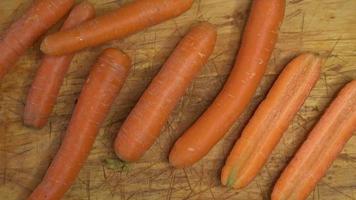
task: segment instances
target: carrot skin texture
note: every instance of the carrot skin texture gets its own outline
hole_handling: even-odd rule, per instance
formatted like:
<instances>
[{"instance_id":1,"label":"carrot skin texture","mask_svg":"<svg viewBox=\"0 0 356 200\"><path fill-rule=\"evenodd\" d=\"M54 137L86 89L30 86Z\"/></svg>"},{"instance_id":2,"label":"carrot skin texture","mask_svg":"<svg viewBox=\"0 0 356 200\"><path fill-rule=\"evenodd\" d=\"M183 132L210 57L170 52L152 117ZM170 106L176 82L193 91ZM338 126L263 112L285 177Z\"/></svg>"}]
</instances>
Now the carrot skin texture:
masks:
<instances>
[{"instance_id":1,"label":"carrot skin texture","mask_svg":"<svg viewBox=\"0 0 356 200\"><path fill-rule=\"evenodd\" d=\"M167 121L170 114L177 104L179 100L184 94L193 79L207 62L214 49L217 37L217 33L214 26L206 22L204 22L192 28L190 32L183 38L157 75L142 96L120 129L114 145L116 153L120 159L127 161L136 161L151 147L159 135L162 128Z\"/></svg>"},{"instance_id":2,"label":"carrot skin texture","mask_svg":"<svg viewBox=\"0 0 356 200\"><path fill-rule=\"evenodd\" d=\"M23 16L16 21L12 23L10 27L0 36L0 81L4 76L16 62L35 41L42 35L53 25L65 15L70 9L74 3L74 0L37 0L26 12Z\"/></svg>"},{"instance_id":3,"label":"carrot skin texture","mask_svg":"<svg viewBox=\"0 0 356 200\"><path fill-rule=\"evenodd\" d=\"M346 85L339 93L310 133L307 139L302 145L285 169L275 185L273 190L271 200L285 200L289 199L298 200L305 200L313 190L319 181L326 173L328 169L351 137L356 129L356 79Z\"/></svg>"},{"instance_id":4,"label":"carrot skin texture","mask_svg":"<svg viewBox=\"0 0 356 200\"><path fill-rule=\"evenodd\" d=\"M262 78L275 45L278 37L278 30L283 20L285 7L285 0L272 0L268 1L258 0L254 0L252 6L251 12L242 40L240 49L234 66L229 77L222 90L209 108L203 114L176 142L170 153L169 160L172 165L177 168L189 167L206 155L210 150L226 133L244 110L252 98Z\"/></svg>"},{"instance_id":5,"label":"carrot skin texture","mask_svg":"<svg viewBox=\"0 0 356 200\"><path fill-rule=\"evenodd\" d=\"M247 125L244 129L241 136L237 141L229 155L223 168L221 176L222 184L239 189L247 186L257 175L267 161L274 148L275 148L294 117L310 93L320 76L322 59L318 56L311 54L302 54L291 61L286 67L273 85L264 101L259 106Z\"/></svg>"},{"instance_id":6,"label":"carrot skin texture","mask_svg":"<svg viewBox=\"0 0 356 200\"><path fill-rule=\"evenodd\" d=\"M44 53L52 55L60 55L70 53L84 48L91 47L116 39L120 39L149 27L160 23L164 21L178 16L190 8L194 0L136 0L112 12L96 18L73 29L56 33L45 38L41 45L41 49Z\"/></svg>"},{"instance_id":7,"label":"carrot skin texture","mask_svg":"<svg viewBox=\"0 0 356 200\"><path fill-rule=\"evenodd\" d=\"M131 65L131 61L129 57L120 51L115 49L107 49L101 55L92 69L91 72L84 85L76 107L74 111L68 128L65 137L59 150L42 181L28 199L31 200L53 200L61 199L66 192L75 180L80 170L88 156L100 127L106 116L114 100L121 88L128 74Z\"/></svg>"},{"instance_id":8,"label":"carrot skin texture","mask_svg":"<svg viewBox=\"0 0 356 200\"><path fill-rule=\"evenodd\" d=\"M45 126L52 111L59 93L62 84L65 76L68 70L74 54L67 54L69 55L57 56L53 56L45 55L38 70L35 78L31 86L26 102L24 112L24 124L38 128ZM75 6L60 30L65 30L74 27L79 24L92 18L95 16L95 9L92 4L85 1L84 2Z\"/></svg>"}]
</instances>

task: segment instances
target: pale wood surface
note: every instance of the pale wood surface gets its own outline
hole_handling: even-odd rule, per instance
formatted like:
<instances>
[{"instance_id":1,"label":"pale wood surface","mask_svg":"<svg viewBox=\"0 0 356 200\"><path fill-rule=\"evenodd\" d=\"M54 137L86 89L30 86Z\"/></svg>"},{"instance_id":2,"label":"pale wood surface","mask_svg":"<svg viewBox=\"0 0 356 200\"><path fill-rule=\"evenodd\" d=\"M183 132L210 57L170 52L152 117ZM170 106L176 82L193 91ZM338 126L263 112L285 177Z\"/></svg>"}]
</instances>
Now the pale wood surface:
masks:
<instances>
[{"instance_id":1,"label":"pale wood surface","mask_svg":"<svg viewBox=\"0 0 356 200\"><path fill-rule=\"evenodd\" d=\"M168 152L175 139L199 116L215 97L225 80L233 63L251 0L196 0L192 9L179 17L129 37L121 41L117 41L79 53L75 58L66 79L53 114L47 126L41 130L23 127L22 116L26 95L41 57L38 43L18 62L17 66L0 84L0 199L15 200L25 199L41 179L57 150L69 119L76 99L92 63L104 47L120 47L134 59L135 65L127 82L97 138L95 145L87 162L76 182L66 196L66 200L88 199L92 200L111 199L238 199L245 200L268 199L274 182L291 157L332 98L345 83L356 78L356 0L288 0L286 16L281 32L279 41L262 84L248 110L229 133L201 162L190 168L183 170L174 170L167 163ZM321 78L263 170L250 186L242 190L233 190L220 186L219 175L225 158L244 125L256 106L263 98L278 74L288 61L299 53L306 51L318 52L328 56ZM192 24L207 20L217 25L219 33L218 43L210 62L196 79L170 119L161 136L147 154L138 162L123 167L115 159L112 148L112 142L118 129L144 89L178 42ZM356 137L353 137L310 197L310 199L335 200L356 199ZM21 15L32 0L0 0L0 31L4 30L13 19ZM100 14L113 9L129 0L92 0Z\"/></svg>"}]
</instances>

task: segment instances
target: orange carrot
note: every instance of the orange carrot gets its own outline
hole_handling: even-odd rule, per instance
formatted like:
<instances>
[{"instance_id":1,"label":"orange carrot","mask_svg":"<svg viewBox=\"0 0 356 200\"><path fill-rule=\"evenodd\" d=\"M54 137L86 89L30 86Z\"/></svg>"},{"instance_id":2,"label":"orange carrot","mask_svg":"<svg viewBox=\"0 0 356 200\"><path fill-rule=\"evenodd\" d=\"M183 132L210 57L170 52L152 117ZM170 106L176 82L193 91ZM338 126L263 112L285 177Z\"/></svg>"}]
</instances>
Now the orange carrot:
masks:
<instances>
[{"instance_id":1,"label":"orange carrot","mask_svg":"<svg viewBox=\"0 0 356 200\"><path fill-rule=\"evenodd\" d=\"M193 79L201 69L207 62L210 55L212 54L216 41L217 34L214 26L206 22L200 24L192 29L183 39L144 93L122 126L115 141L115 149L116 153L122 160L129 161L136 161L150 148L160 134L161 129L168 119L169 116L180 99L184 94Z\"/></svg>"},{"instance_id":2,"label":"orange carrot","mask_svg":"<svg viewBox=\"0 0 356 200\"><path fill-rule=\"evenodd\" d=\"M319 181L326 173L328 169L351 137L356 129L356 79L345 86L334 100L316 125L310 133L307 139L300 148L292 160L285 169L275 185L272 195L272 200L285 200L289 199L298 200L305 200L313 190Z\"/></svg>"},{"instance_id":3,"label":"orange carrot","mask_svg":"<svg viewBox=\"0 0 356 200\"><path fill-rule=\"evenodd\" d=\"M44 53L52 55L61 55L77 51L84 48L96 46L111 40L117 39L121 39L129 35L149 27L160 23L164 21L178 16L190 8L194 0L137 0L112 12L99 17L70 30L58 32L45 38L41 45L41 49Z\"/></svg>"},{"instance_id":4,"label":"orange carrot","mask_svg":"<svg viewBox=\"0 0 356 200\"><path fill-rule=\"evenodd\" d=\"M0 38L0 79L4 78L3 77L16 62L23 53L43 34L53 25L61 18L67 13L74 3L74 0L37 0L31 7L23 16L12 24L5 32Z\"/></svg>"},{"instance_id":5,"label":"orange carrot","mask_svg":"<svg viewBox=\"0 0 356 200\"><path fill-rule=\"evenodd\" d=\"M44 56L28 95L25 107L24 116L24 123L29 126L32 126L38 128L42 128L46 124L49 117L51 113L55 103L65 76L69 68L71 62L74 55L70 53L69 55L59 56ZM65 30L73 27L95 16L95 10L93 5L85 1L84 2L76 6L71 12L64 24L61 30Z\"/></svg>"},{"instance_id":6,"label":"orange carrot","mask_svg":"<svg viewBox=\"0 0 356 200\"><path fill-rule=\"evenodd\" d=\"M223 185L227 185L236 188L242 188L248 185L257 175L267 160L291 122L320 76L321 66L321 58L312 54L303 54L292 60L283 71L269 92L265 100L260 104L255 113L243 131L241 136L237 141L230 154L223 168L221 178Z\"/></svg>"},{"instance_id":7,"label":"orange carrot","mask_svg":"<svg viewBox=\"0 0 356 200\"><path fill-rule=\"evenodd\" d=\"M69 188L75 180L80 170L88 156L100 127L114 100L121 88L128 74L131 63L130 58L122 52L115 49L107 49L102 54L93 68L83 88L68 128L65 137L59 150L42 181L28 199L31 200L48 200L61 199L64 194Z\"/></svg>"},{"instance_id":8,"label":"orange carrot","mask_svg":"<svg viewBox=\"0 0 356 200\"><path fill-rule=\"evenodd\" d=\"M254 0L252 6L251 13L242 39L241 48L238 54L235 65L223 89L210 107L203 114L178 140L171 151L169 159L171 164L176 167L186 167L192 165L206 155L215 144L223 137L244 110L252 98L262 78L278 37L278 30L282 22L284 16L285 0Z\"/></svg>"}]
</instances>

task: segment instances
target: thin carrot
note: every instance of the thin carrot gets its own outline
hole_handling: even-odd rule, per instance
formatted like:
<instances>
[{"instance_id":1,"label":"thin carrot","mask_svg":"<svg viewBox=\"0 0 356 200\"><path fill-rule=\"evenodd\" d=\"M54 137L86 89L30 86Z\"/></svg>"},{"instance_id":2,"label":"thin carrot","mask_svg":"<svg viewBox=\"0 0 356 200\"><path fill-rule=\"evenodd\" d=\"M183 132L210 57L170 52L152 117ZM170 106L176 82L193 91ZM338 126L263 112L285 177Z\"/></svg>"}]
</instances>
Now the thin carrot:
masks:
<instances>
[{"instance_id":1,"label":"thin carrot","mask_svg":"<svg viewBox=\"0 0 356 200\"><path fill-rule=\"evenodd\" d=\"M223 137L244 110L252 98L262 78L275 45L278 37L278 30L283 20L285 7L285 0L254 0L252 6L251 13L242 39L241 48L237 56L236 62L228 79L223 89L210 107L203 114L177 141L171 151L169 159L172 165L179 168L190 166L205 156L216 143Z\"/></svg>"},{"instance_id":2,"label":"thin carrot","mask_svg":"<svg viewBox=\"0 0 356 200\"><path fill-rule=\"evenodd\" d=\"M99 129L109 110L114 100L121 88L128 74L131 63L130 58L122 52L115 49L106 49L98 59L84 85L76 107L73 114L68 128L65 137L59 150L42 181L28 199L31 200L48 200L61 199L66 191L67 191L75 180L80 170L87 158L91 149Z\"/></svg>"},{"instance_id":3,"label":"thin carrot","mask_svg":"<svg viewBox=\"0 0 356 200\"><path fill-rule=\"evenodd\" d=\"M41 49L44 53L52 55L60 55L70 53L84 48L96 46L111 40L120 39L134 33L167 20L178 16L190 8L194 0L136 0L112 12L99 17L73 29L56 33L45 38L41 45Z\"/></svg>"},{"instance_id":4,"label":"thin carrot","mask_svg":"<svg viewBox=\"0 0 356 200\"><path fill-rule=\"evenodd\" d=\"M75 1L73 0L38 0L29 8L23 16L12 24L3 34L0 38L0 79L4 78L3 77L16 62L35 41L42 35L53 25L69 11Z\"/></svg>"},{"instance_id":5,"label":"thin carrot","mask_svg":"<svg viewBox=\"0 0 356 200\"><path fill-rule=\"evenodd\" d=\"M150 148L160 134L161 129L168 119L169 116L180 99L184 94L193 79L207 62L214 49L216 41L217 35L215 27L209 23L206 22L194 27L183 39L144 93L122 126L115 141L115 149L116 153L122 160L129 161L136 161Z\"/></svg>"},{"instance_id":6,"label":"thin carrot","mask_svg":"<svg viewBox=\"0 0 356 200\"><path fill-rule=\"evenodd\" d=\"M41 128L46 124L55 104L57 98L66 73L68 70L74 54L69 54L62 56L51 56L45 55L38 70L29 92L25 106L24 117L24 121L25 125ZM61 29L64 30L71 28L95 16L95 10L92 4L85 1L75 7L74 7Z\"/></svg>"},{"instance_id":7,"label":"thin carrot","mask_svg":"<svg viewBox=\"0 0 356 200\"><path fill-rule=\"evenodd\" d=\"M319 181L326 173L328 169L351 137L356 129L356 79L346 85L340 92L336 98L331 104L319 121L310 133L307 139L299 149L278 180L274 188L272 195L272 200L285 200L289 199L298 200L305 200L313 190Z\"/></svg>"},{"instance_id":8,"label":"thin carrot","mask_svg":"<svg viewBox=\"0 0 356 200\"><path fill-rule=\"evenodd\" d=\"M243 131L241 136L236 143L229 155L223 168L221 178L223 185L227 185L239 189L248 185L257 175L267 160L291 122L320 76L321 66L321 58L312 54L302 54L290 62L278 78L269 92L265 100L260 104L255 113Z\"/></svg>"}]
</instances>

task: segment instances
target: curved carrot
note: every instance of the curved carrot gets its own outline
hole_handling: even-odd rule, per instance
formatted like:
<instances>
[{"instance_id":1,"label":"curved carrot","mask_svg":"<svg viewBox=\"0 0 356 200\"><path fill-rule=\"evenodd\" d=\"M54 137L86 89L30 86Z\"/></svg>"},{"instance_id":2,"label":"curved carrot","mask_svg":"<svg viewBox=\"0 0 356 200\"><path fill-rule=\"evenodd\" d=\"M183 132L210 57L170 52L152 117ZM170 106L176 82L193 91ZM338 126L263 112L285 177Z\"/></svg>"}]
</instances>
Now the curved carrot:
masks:
<instances>
[{"instance_id":1,"label":"curved carrot","mask_svg":"<svg viewBox=\"0 0 356 200\"><path fill-rule=\"evenodd\" d=\"M42 42L41 49L44 53L52 55L58 55L70 53L84 48L96 46L105 42L116 39L120 39L134 33L167 20L178 16L190 8L192 4L193 0L137 0L132 3L130 3L108 14L106 14L68 31L62 31L49 36Z\"/></svg>"},{"instance_id":2,"label":"curved carrot","mask_svg":"<svg viewBox=\"0 0 356 200\"><path fill-rule=\"evenodd\" d=\"M115 149L116 153L122 160L129 161L137 161L151 146L159 135L162 128L179 100L184 94L193 79L201 69L207 62L209 57L213 52L216 41L217 34L214 26L208 23L201 23L190 31L183 39L144 93L122 126L115 141Z\"/></svg>"},{"instance_id":3,"label":"curved carrot","mask_svg":"<svg viewBox=\"0 0 356 200\"><path fill-rule=\"evenodd\" d=\"M59 150L42 181L28 199L31 200L44 200L61 199L64 194L69 188L75 180L80 170L87 158L91 149L99 129L109 110L114 100L121 88L128 74L131 63L130 58L122 52L115 49L106 49L98 59L84 85L76 107L74 111L68 128L65 137Z\"/></svg>"},{"instance_id":4,"label":"curved carrot","mask_svg":"<svg viewBox=\"0 0 356 200\"><path fill-rule=\"evenodd\" d=\"M351 137L356 129L356 79L346 85L331 104L319 121L310 133L307 139L299 149L278 180L274 188L272 195L272 200L285 200L289 199L298 200L302 200L306 199L316 186L318 181L325 175L328 169Z\"/></svg>"},{"instance_id":5,"label":"curved carrot","mask_svg":"<svg viewBox=\"0 0 356 200\"><path fill-rule=\"evenodd\" d=\"M35 78L29 91L25 107L24 116L24 123L29 126L40 128L46 124L51 113L55 103L65 76L68 70L73 57L73 53L68 55L60 56L51 56L45 55L38 70ZM61 30L65 30L73 27L95 16L95 10L92 4L84 2L74 7L64 24Z\"/></svg>"},{"instance_id":6,"label":"curved carrot","mask_svg":"<svg viewBox=\"0 0 356 200\"><path fill-rule=\"evenodd\" d=\"M23 16L12 24L5 32L0 38L0 80L16 62L23 53L43 34L53 25L61 18L67 13L74 3L74 0L37 0L31 7Z\"/></svg>"},{"instance_id":7,"label":"curved carrot","mask_svg":"<svg viewBox=\"0 0 356 200\"><path fill-rule=\"evenodd\" d=\"M278 37L277 33L284 16L285 0L254 0L252 6L251 13L242 39L241 48L237 56L237 59L230 76L221 92L210 107L203 114L177 141L171 151L169 159L171 164L176 167L186 167L192 165L206 155L210 150L224 135L230 128L247 106L254 94L262 78Z\"/></svg>"},{"instance_id":8,"label":"curved carrot","mask_svg":"<svg viewBox=\"0 0 356 200\"><path fill-rule=\"evenodd\" d=\"M265 100L260 104L255 113L243 131L241 136L236 143L229 155L223 168L221 178L223 185L227 185L236 188L242 188L248 185L257 175L268 159L273 150L276 146L296 114L302 105L320 76L321 66L321 58L312 54L302 54L290 62L278 78L269 92Z\"/></svg>"}]
</instances>

